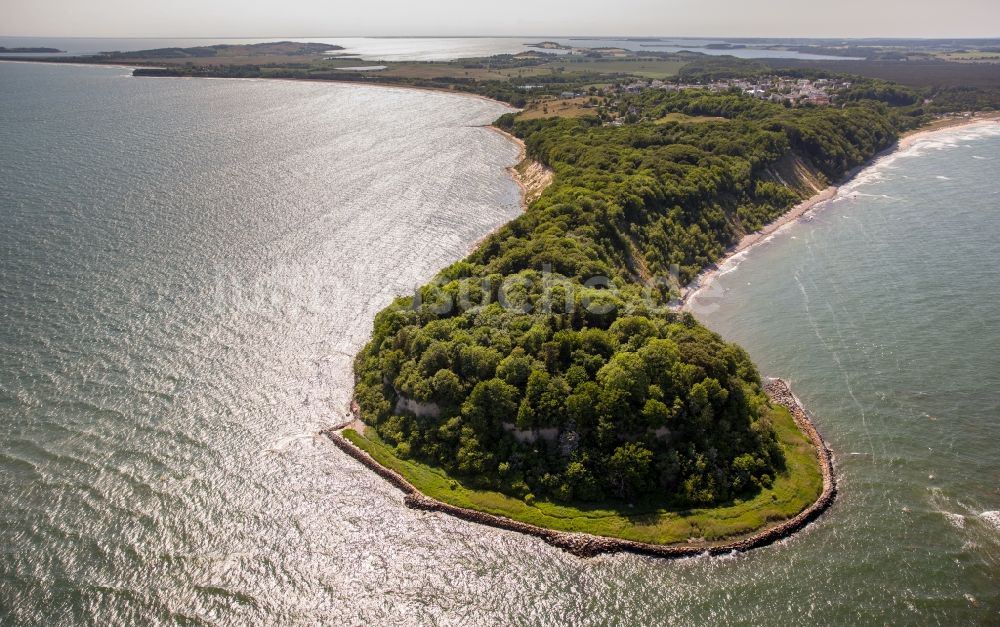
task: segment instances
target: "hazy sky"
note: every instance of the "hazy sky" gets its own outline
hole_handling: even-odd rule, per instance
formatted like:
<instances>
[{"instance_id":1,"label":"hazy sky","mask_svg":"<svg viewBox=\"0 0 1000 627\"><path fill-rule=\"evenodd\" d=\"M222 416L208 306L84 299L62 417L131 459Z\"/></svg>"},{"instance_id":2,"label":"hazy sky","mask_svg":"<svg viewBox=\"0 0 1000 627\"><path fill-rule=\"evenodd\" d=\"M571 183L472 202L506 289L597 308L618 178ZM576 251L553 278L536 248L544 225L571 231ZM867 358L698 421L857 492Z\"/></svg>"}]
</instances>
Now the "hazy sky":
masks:
<instances>
[{"instance_id":1,"label":"hazy sky","mask_svg":"<svg viewBox=\"0 0 1000 627\"><path fill-rule=\"evenodd\" d=\"M326 0L286 0L265 2L242 0L0 0L0 35L91 36L242 37L392 35L535 35L794 36L853 36L1000 37L1000 0L827 0L821 3L810 0L502 0L487 3L476 0L352 0L345 2Z\"/></svg>"}]
</instances>

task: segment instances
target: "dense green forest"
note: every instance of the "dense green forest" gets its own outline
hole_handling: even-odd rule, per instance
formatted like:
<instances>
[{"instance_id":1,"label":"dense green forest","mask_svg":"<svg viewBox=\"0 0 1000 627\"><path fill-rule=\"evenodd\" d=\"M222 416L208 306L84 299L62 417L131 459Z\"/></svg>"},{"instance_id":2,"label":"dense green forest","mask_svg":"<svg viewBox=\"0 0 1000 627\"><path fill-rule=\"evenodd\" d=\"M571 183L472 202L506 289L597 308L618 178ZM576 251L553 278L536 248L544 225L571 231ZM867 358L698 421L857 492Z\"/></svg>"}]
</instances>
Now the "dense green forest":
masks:
<instances>
[{"instance_id":1,"label":"dense green forest","mask_svg":"<svg viewBox=\"0 0 1000 627\"><path fill-rule=\"evenodd\" d=\"M801 199L801 193L780 183L773 173L793 155L820 179L835 180L894 142L900 129L916 124L915 117L879 98L852 97L843 107L787 107L734 93L645 91L631 96L623 105L643 120L675 113L721 118L701 123L668 122L602 126L596 118L519 121L515 115L504 116L497 124L524 139L530 156L555 170L555 182L526 212L491 236L469 257L447 268L412 297L402 298L376 316L373 338L356 359L356 398L363 417L401 457L426 461L473 485L531 499L542 496L562 501L653 500L674 506L709 505L756 492L784 469L784 459L768 419L768 403L756 369L744 351L665 305L678 286L717 258L744 233L757 229Z\"/></svg>"}]
</instances>

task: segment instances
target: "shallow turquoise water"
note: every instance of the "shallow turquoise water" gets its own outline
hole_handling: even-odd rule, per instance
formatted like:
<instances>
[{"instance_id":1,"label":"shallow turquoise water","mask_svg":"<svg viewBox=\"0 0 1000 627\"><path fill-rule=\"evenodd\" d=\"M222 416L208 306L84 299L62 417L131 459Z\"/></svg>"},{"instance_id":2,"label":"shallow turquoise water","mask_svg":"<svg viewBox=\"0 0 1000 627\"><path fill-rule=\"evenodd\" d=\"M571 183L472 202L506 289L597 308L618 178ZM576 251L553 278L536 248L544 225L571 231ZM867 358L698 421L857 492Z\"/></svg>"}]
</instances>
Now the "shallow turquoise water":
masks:
<instances>
[{"instance_id":1,"label":"shallow turquoise water","mask_svg":"<svg viewBox=\"0 0 1000 627\"><path fill-rule=\"evenodd\" d=\"M131 79L123 70L0 64L0 473L0 621L33 624L156 622L302 624L633 624L920 623L993 622L999 610L1000 492L998 337L1000 206L996 190L1000 137L980 133L924 146L855 187L858 196L837 201L755 251L716 283L725 292L705 321L749 349L765 373L789 377L837 454L842 496L821 522L786 542L744 555L670 562L625 555L580 560L532 539L402 507L402 495L314 434L342 416L349 394L351 357L367 336L374 312L468 250L478 238L517 213L517 191L502 168L516 161L516 150L499 136L477 127L505 110L480 100L402 90L274 82Z\"/></svg>"},{"instance_id":2,"label":"shallow turquoise water","mask_svg":"<svg viewBox=\"0 0 1000 627\"><path fill-rule=\"evenodd\" d=\"M818 209L750 253L725 265L717 282L702 292L692 306L709 326L746 347L764 372L788 377L837 454L842 493L837 505L816 530L835 565L837 592L853 587L861 609L867 606L873 622L915 620L949 623L955 618L1000 621L1000 315L1000 190L1000 128L997 124L937 133L878 163Z\"/></svg>"}]
</instances>

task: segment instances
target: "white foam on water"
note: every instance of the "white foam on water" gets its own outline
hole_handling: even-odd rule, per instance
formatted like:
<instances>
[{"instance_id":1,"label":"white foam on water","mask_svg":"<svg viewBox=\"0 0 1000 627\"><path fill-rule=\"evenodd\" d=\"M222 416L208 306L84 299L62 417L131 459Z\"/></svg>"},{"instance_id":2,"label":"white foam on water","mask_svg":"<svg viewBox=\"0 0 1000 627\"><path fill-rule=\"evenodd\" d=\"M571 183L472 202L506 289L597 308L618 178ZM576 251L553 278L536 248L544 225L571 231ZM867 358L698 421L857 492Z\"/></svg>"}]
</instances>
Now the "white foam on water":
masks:
<instances>
[{"instance_id":1,"label":"white foam on water","mask_svg":"<svg viewBox=\"0 0 1000 627\"><path fill-rule=\"evenodd\" d=\"M884 180L886 174L885 170L891 166L892 160L892 155L886 157L859 173L848 182L841 186L838 190L835 200L842 199L855 194L857 189L866 185Z\"/></svg>"},{"instance_id":2,"label":"white foam on water","mask_svg":"<svg viewBox=\"0 0 1000 627\"><path fill-rule=\"evenodd\" d=\"M747 249L734 255L725 261L719 268L716 276L723 276L732 272L739 268L740 264L745 260L750 249ZM771 238L770 236L758 243L763 243Z\"/></svg>"},{"instance_id":3,"label":"white foam on water","mask_svg":"<svg viewBox=\"0 0 1000 627\"><path fill-rule=\"evenodd\" d=\"M303 432L280 437L273 443L263 449L263 453L278 453L283 452L289 448L293 443L300 440L311 439L317 435L313 432Z\"/></svg>"},{"instance_id":4,"label":"white foam on water","mask_svg":"<svg viewBox=\"0 0 1000 627\"><path fill-rule=\"evenodd\" d=\"M997 529L1000 530L1000 511L984 511L978 516L983 520Z\"/></svg>"},{"instance_id":5,"label":"white foam on water","mask_svg":"<svg viewBox=\"0 0 1000 627\"><path fill-rule=\"evenodd\" d=\"M922 156L931 151L949 150L967 145L962 143L991 137L1000 136L1000 124L995 121L983 121L970 126L935 131L918 138L905 148L898 150L878 159L871 165L864 169L839 188L835 197L827 202L832 203L853 197L866 195L858 190L872 183L884 181L895 168L895 164L898 160ZM947 177L938 175L937 179L952 180ZM820 203L818 207L827 203Z\"/></svg>"}]
</instances>

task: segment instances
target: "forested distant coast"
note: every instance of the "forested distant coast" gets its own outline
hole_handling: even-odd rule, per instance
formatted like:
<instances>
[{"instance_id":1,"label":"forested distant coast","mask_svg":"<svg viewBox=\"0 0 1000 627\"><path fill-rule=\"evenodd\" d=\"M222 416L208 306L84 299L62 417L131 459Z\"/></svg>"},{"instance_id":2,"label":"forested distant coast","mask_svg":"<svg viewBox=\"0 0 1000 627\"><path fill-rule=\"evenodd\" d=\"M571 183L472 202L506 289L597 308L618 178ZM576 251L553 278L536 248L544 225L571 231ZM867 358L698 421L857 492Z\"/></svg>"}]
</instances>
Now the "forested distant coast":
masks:
<instances>
[{"instance_id":1,"label":"forested distant coast","mask_svg":"<svg viewBox=\"0 0 1000 627\"><path fill-rule=\"evenodd\" d=\"M0 46L0 54L23 54L27 53L40 54L48 54L61 53L64 52L56 48L40 47L13 47L11 48Z\"/></svg>"}]
</instances>

